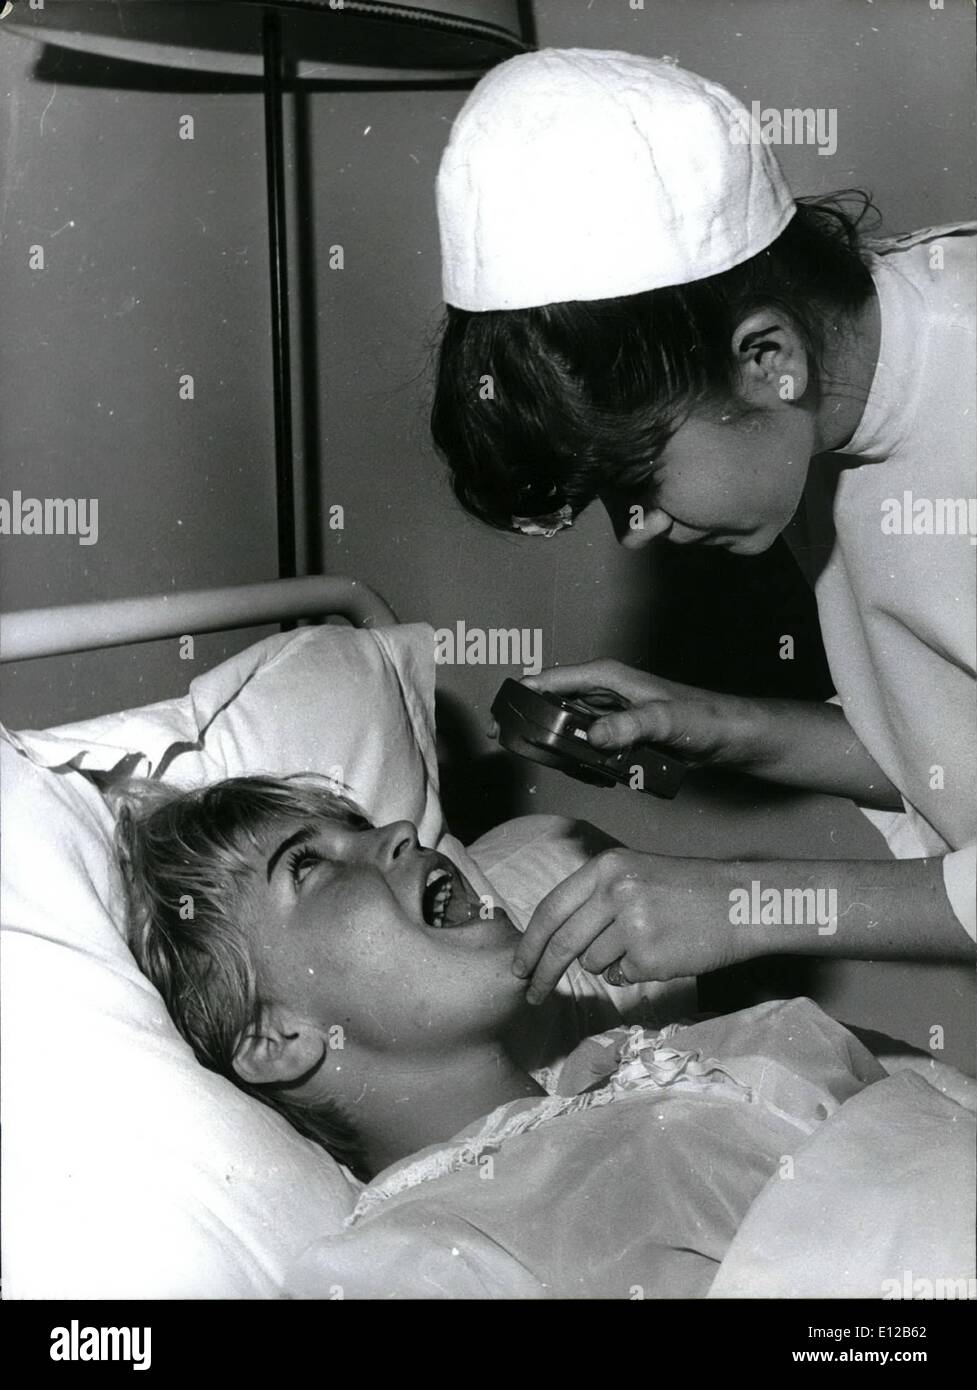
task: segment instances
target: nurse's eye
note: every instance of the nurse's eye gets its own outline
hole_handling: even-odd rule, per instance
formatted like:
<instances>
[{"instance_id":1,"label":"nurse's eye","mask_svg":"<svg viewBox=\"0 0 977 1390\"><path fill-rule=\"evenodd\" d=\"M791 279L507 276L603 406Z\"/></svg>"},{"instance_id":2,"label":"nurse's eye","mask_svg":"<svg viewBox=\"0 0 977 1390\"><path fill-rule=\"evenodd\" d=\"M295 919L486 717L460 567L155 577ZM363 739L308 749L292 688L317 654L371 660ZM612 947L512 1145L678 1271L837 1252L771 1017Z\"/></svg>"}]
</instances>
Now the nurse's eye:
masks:
<instances>
[{"instance_id":1,"label":"nurse's eye","mask_svg":"<svg viewBox=\"0 0 977 1390\"><path fill-rule=\"evenodd\" d=\"M287 864L290 877L296 886L300 885L316 865L327 862L325 855L311 845L303 845L292 851L288 857Z\"/></svg>"}]
</instances>

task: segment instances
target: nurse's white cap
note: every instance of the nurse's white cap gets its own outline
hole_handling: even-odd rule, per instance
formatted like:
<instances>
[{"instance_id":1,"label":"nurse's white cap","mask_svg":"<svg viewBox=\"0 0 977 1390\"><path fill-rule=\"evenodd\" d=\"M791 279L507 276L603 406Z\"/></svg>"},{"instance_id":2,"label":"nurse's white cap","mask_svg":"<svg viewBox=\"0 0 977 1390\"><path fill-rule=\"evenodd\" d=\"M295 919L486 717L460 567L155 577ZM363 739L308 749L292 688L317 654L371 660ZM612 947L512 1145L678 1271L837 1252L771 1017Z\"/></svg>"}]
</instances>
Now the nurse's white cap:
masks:
<instances>
[{"instance_id":1,"label":"nurse's white cap","mask_svg":"<svg viewBox=\"0 0 977 1390\"><path fill-rule=\"evenodd\" d=\"M697 280L729 269L765 249L788 224L796 206L775 158L750 125L750 112L724 88L670 62L623 53L588 49L544 49L504 61L477 84L456 119L438 172L437 193L445 302L463 309L481 311L616 297Z\"/></svg>"}]
</instances>

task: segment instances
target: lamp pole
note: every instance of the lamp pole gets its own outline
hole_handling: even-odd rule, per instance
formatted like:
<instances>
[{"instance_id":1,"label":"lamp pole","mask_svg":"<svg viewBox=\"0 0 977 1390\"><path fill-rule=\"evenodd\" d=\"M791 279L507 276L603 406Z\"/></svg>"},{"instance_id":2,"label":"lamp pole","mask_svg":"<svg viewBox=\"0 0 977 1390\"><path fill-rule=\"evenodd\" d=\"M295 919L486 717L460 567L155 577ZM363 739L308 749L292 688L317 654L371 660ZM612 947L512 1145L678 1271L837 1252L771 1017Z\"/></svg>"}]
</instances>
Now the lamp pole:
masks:
<instances>
[{"instance_id":1,"label":"lamp pole","mask_svg":"<svg viewBox=\"0 0 977 1390\"><path fill-rule=\"evenodd\" d=\"M269 239L276 473L276 499L279 578L293 578L296 574L295 489L293 447L287 253L285 170L282 101L282 58L280 16L273 8L264 11L262 28L266 167Z\"/></svg>"}]
</instances>

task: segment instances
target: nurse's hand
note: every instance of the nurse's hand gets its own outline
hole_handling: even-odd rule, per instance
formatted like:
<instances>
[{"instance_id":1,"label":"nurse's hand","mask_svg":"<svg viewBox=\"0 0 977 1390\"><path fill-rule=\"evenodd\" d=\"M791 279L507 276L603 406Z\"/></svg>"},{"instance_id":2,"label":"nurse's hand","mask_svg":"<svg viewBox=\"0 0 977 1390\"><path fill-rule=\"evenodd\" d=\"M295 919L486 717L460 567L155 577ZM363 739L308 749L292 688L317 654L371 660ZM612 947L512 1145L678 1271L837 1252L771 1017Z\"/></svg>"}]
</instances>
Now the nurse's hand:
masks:
<instances>
[{"instance_id":1,"label":"nurse's hand","mask_svg":"<svg viewBox=\"0 0 977 1390\"><path fill-rule=\"evenodd\" d=\"M579 665L550 668L523 681L529 687L567 697L581 697L600 688L614 691L630 708L604 715L591 724L587 739L597 747L618 750L645 741L679 753L700 766L723 766L771 782L850 798L861 806L898 810L904 807L898 790L864 747L837 704L780 699L755 699L723 694L664 680L614 661L600 660Z\"/></svg>"},{"instance_id":2,"label":"nurse's hand","mask_svg":"<svg viewBox=\"0 0 977 1390\"><path fill-rule=\"evenodd\" d=\"M600 717L589 729L588 739L594 746L615 750L646 741L673 750L702 765L746 766L756 757L759 711L756 702L664 680L613 660L598 660L578 665L549 668L522 681L531 688L569 698L584 698L593 690L612 690L629 708Z\"/></svg>"},{"instance_id":3,"label":"nurse's hand","mask_svg":"<svg viewBox=\"0 0 977 1390\"><path fill-rule=\"evenodd\" d=\"M514 957L512 969L518 975L531 978L527 1001L536 1004L546 997L575 958L589 972L598 975L617 962L616 982L660 981L707 972L748 958L757 952L748 930L731 924L730 885L734 881L732 866L714 860L673 858L616 847L595 856L540 901Z\"/></svg>"}]
</instances>

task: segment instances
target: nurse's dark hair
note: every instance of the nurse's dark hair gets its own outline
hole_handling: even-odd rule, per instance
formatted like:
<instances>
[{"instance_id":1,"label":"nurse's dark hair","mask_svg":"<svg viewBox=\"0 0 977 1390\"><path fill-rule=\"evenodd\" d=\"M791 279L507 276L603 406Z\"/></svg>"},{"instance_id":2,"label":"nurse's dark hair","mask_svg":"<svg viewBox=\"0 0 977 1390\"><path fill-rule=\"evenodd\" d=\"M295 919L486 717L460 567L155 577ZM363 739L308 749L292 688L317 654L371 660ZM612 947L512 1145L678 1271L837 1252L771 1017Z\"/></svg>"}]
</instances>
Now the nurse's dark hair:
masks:
<instances>
[{"instance_id":1,"label":"nurse's dark hair","mask_svg":"<svg viewBox=\"0 0 977 1390\"><path fill-rule=\"evenodd\" d=\"M294 1099L285 1085L249 1083L238 1075L233 1064L240 1042L259 1022L268 997L260 967L237 913L249 876L256 872L255 848L262 836L287 820L316 824L329 821L360 829L370 824L357 807L326 778L306 775L288 778L238 777L190 792L152 781L131 779L109 795L116 814L116 847L126 895L128 943L141 969L158 990L175 1025L202 1065L270 1108L360 1177L366 1177L360 1143L347 1117L334 1104L306 1104Z\"/></svg>"},{"instance_id":2,"label":"nurse's dark hair","mask_svg":"<svg viewBox=\"0 0 977 1390\"><path fill-rule=\"evenodd\" d=\"M825 349L838 324L865 304L873 288L860 230L873 205L867 194L852 190L822 198L801 200L788 226L768 248L727 272L690 283L613 299L559 303L526 309L474 312L448 307L437 353L436 386L431 422L434 441L447 462L455 495L469 514L495 527L511 530L511 516L539 516L569 503L575 516L606 487L638 484L654 477L652 461L694 406L743 416L754 412L736 397L736 372L730 346L736 325L751 311L764 305L789 317L801 336L810 361L812 392L823 389Z\"/></svg>"}]
</instances>

